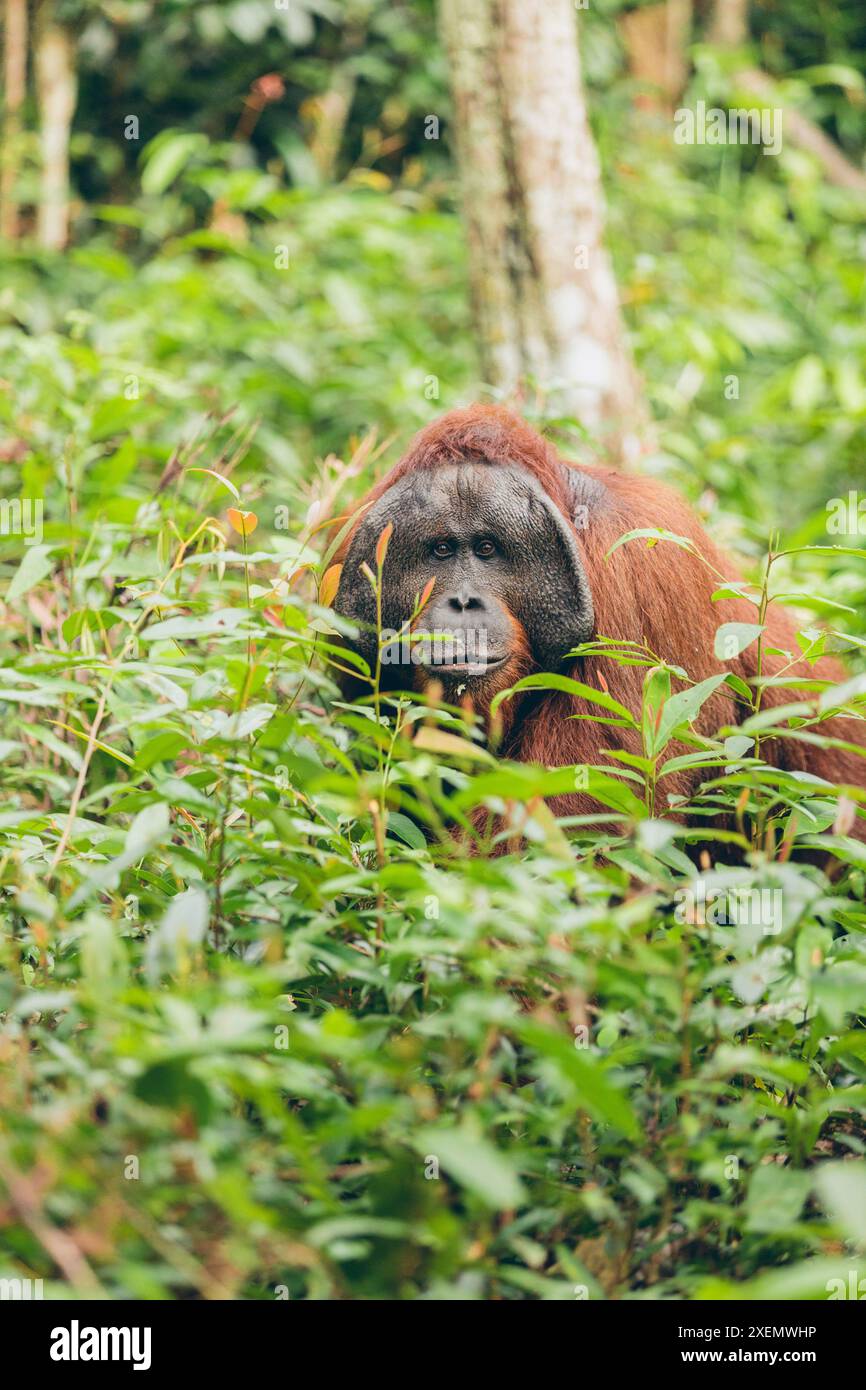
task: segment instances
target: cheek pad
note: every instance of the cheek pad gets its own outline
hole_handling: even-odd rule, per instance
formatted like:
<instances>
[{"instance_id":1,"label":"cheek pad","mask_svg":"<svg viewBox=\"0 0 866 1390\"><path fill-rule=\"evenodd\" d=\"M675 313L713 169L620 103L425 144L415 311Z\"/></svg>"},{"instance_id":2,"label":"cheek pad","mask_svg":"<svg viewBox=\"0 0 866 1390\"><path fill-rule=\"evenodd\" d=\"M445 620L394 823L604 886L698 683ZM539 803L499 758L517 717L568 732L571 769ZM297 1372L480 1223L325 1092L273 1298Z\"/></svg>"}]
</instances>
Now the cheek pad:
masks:
<instances>
[{"instance_id":1,"label":"cheek pad","mask_svg":"<svg viewBox=\"0 0 866 1390\"><path fill-rule=\"evenodd\" d=\"M591 594L577 540L562 515L537 484L530 492L528 523L524 515L522 557L510 597L514 612L524 626L536 661L542 670L557 671L570 650L589 639L594 629L594 615Z\"/></svg>"}]
</instances>

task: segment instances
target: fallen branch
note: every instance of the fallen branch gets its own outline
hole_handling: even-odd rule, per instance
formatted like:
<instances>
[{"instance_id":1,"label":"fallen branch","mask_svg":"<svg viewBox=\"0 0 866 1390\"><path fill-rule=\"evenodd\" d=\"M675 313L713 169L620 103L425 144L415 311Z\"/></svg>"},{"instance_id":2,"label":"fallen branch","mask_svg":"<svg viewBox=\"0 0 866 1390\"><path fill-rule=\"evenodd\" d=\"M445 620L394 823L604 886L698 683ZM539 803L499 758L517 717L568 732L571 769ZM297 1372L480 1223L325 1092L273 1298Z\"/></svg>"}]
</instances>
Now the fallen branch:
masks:
<instances>
[{"instance_id":1,"label":"fallen branch","mask_svg":"<svg viewBox=\"0 0 866 1390\"><path fill-rule=\"evenodd\" d=\"M732 80L767 106L778 106L784 108L784 132L792 143L817 159L829 181L836 186L866 195L866 174L851 163L834 142L813 122L801 113L787 106L782 99L777 84L761 70L751 68L738 71Z\"/></svg>"},{"instance_id":2,"label":"fallen branch","mask_svg":"<svg viewBox=\"0 0 866 1390\"><path fill-rule=\"evenodd\" d=\"M53 1224L43 1212L39 1186L33 1177L20 1173L4 1155L0 1160L0 1176L7 1190L11 1203L23 1223L54 1262L70 1286L83 1298L98 1299L104 1295L102 1286L72 1235L67 1231Z\"/></svg>"}]
</instances>

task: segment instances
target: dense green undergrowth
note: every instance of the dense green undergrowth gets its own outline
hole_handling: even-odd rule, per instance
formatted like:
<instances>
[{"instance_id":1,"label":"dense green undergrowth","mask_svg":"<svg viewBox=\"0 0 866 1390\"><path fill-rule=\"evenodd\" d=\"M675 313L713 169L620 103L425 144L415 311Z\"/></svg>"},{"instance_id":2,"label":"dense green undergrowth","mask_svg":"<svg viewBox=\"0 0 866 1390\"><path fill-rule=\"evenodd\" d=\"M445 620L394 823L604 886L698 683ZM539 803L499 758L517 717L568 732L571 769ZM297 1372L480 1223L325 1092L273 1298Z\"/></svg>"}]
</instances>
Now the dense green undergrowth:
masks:
<instances>
[{"instance_id":1,"label":"dense green undergrowth","mask_svg":"<svg viewBox=\"0 0 866 1390\"><path fill-rule=\"evenodd\" d=\"M135 208L60 261L8 257L0 310L0 494L43 502L42 536L2 536L0 900L0 1200L3 1204L2 1274L45 1278L50 1292L132 1297L356 1298L820 1297L862 1277L866 1228L866 861L832 789L776 778L731 730L691 751L705 760L707 816L733 807L741 858L725 867L711 817L692 834L666 815L667 739L692 717L657 675L647 685L644 767L546 771L498 762L457 712L383 700L345 706L328 660L335 622L311 580L328 566L320 520L343 512L419 422L474 393L455 214L416 193L345 187L311 196L237 186L232 195L253 226L243 239L178 223L156 247L139 240ZM854 486L864 427L862 229L798 167L716 191L648 146L642 162L613 180L613 241L638 353L660 422L658 448L645 464L681 482L721 540L734 538L758 560L772 530L794 545L848 541L849 553L804 551L773 564L774 587L796 595L808 648L822 620L846 634L852 672L862 668L866 590L862 536L827 536L827 501ZM542 798L571 788L585 776L607 812L596 823L557 824ZM503 813L525 838L521 849L489 854ZM551 422L565 446L589 447L571 422ZM487 810L490 834L453 831ZM256 514L246 537L227 511Z\"/></svg>"}]
</instances>

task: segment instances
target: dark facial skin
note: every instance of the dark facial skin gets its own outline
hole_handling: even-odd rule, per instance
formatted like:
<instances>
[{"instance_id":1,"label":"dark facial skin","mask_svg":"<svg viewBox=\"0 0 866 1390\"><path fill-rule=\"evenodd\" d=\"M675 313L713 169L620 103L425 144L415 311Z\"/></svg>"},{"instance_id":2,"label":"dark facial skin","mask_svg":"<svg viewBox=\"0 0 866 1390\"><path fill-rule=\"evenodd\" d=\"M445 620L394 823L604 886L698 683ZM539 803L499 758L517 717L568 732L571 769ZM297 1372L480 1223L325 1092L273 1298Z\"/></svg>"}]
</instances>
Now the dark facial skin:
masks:
<instances>
[{"instance_id":1,"label":"dark facial skin","mask_svg":"<svg viewBox=\"0 0 866 1390\"><path fill-rule=\"evenodd\" d=\"M382 684L394 690L424 683L424 674L442 682L446 700L465 692L480 699L531 669L557 670L570 650L592 633L592 603L574 533L535 479L522 467L459 464L409 474L385 493L363 518L345 559L336 604L337 611L363 625L354 647L374 667L376 611L371 588L359 568L364 560L375 573L375 543L389 521L394 525L383 573L382 628L403 638L383 649ZM430 579L436 579L431 597L412 629L414 640L409 640L407 626L418 596Z\"/></svg>"}]
</instances>

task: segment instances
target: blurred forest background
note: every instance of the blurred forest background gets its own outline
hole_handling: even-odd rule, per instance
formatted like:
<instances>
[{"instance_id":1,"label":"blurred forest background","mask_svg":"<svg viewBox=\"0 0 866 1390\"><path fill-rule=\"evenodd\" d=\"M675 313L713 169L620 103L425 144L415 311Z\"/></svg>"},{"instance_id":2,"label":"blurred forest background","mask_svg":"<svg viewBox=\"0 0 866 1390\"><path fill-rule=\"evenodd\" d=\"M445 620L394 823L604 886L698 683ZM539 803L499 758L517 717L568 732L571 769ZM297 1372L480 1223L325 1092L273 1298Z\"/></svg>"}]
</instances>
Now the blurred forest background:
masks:
<instances>
[{"instance_id":1,"label":"blurred forest background","mask_svg":"<svg viewBox=\"0 0 866 1390\"><path fill-rule=\"evenodd\" d=\"M300 0L221 3L61 0L8 0L3 154L4 246L2 329L11 385L0 405L8 429L39 456L61 454L72 414L98 445L121 426L132 450L169 453L191 412L236 404L243 419L261 420L251 458L288 502L313 462L373 425L404 437L427 417L479 393L477 359L469 330L463 243L456 207L447 67L437 36L433 1ZM856 2L638 6L602 0L580 12L582 64L610 209L608 236L640 372L654 413L661 420L660 448L685 479L705 484L761 524L794 527L860 476L865 398L863 298L866 17ZM672 141L671 104L752 105L740 76L752 67L774 79L773 101L813 123L848 160L849 189L788 136L777 159L752 146L677 146ZM66 397L61 409L51 377L62 370Z\"/></svg>"},{"instance_id":2,"label":"blurred forest background","mask_svg":"<svg viewBox=\"0 0 866 1390\"><path fill-rule=\"evenodd\" d=\"M785 896L782 934L682 922L672 903L695 873L672 823L653 819L625 782L603 782L624 831L578 827L578 853L539 801L573 776L499 766L443 711L444 741L408 742L398 716L346 710L318 652L328 631L327 596L294 584L323 561L313 526L354 498L426 419L489 392L473 327L448 64L432 0L4 0L0 201L0 497L44 502L44 531L24 539L3 511L0 865L0 1275L44 1279L52 1296L286 1298L822 1297L861 1278L866 1231L864 859L824 795L808 801L809 823L836 856L831 875L789 856L782 820L804 788L773 790L733 751L720 797L750 798L758 826L747 867L717 870L716 885L753 884ZM866 15L861 0L678 0L640 5L594 0L576 8L584 83L608 207L606 233L639 382L653 419L636 466L668 476L697 505L716 535L759 560L773 531L791 544L828 543L828 503L863 486L866 431ZM866 644L866 584L856 508L846 512L851 554L802 555L779 568L801 607L845 626L855 668ZM787 112L782 150L674 143L677 106L754 106L756 94ZM504 803L528 807L525 854L458 857L446 817ZM551 409L546 381L526 381L520 405L569 451L593 455L600 443L580 420Z\"/></svg>"}]
</instances>

